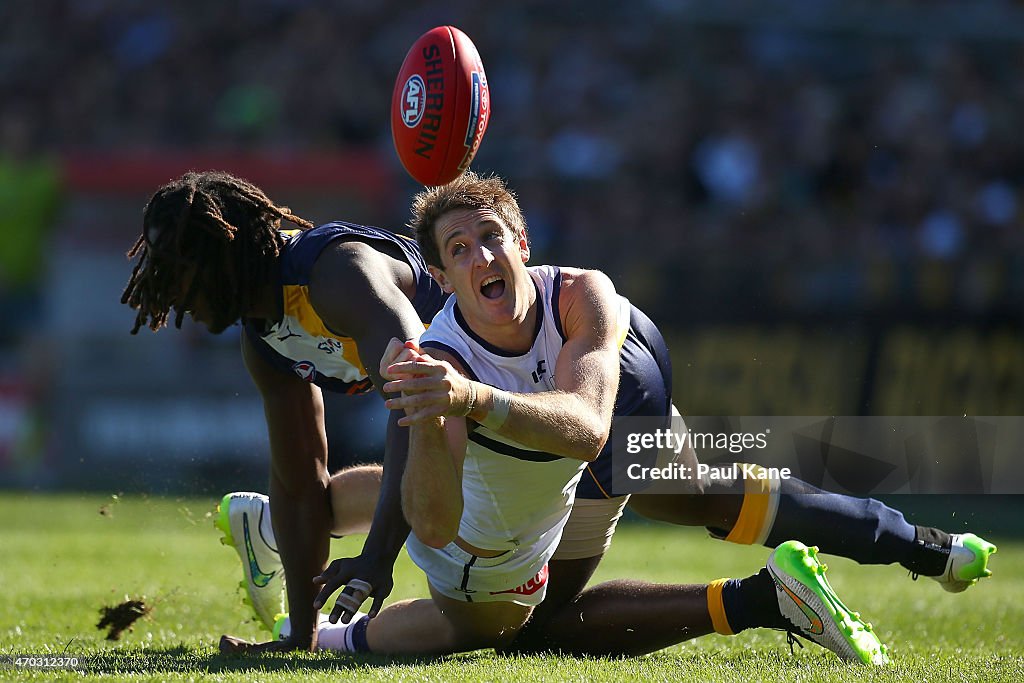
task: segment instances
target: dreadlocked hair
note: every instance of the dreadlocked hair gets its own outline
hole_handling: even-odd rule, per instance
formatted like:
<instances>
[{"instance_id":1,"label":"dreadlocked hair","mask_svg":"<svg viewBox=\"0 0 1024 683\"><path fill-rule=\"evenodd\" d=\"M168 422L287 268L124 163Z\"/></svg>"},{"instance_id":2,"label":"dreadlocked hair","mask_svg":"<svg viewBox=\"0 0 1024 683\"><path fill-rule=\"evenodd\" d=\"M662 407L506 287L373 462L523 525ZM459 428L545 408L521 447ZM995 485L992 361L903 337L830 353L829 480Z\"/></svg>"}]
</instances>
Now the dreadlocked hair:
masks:
<instances>
[{"instance_id":1,"label":"dreadlocked hair","mask_svg":"<svg viewBox=\"0 0 1024 683\"><path fill-rule=\"evenodd\" d=\"M176 311L175 326L179 328L195 293L201 290L216 318L238 320L250 305L259 291L274 276L276 260L285 241L279 231L282 218L306 230L313 224L292 214L289 208L276 205L258 188L247 181L223 172L189 172L157 190L145 207L142 233L127 254L129 260L140 256L120 300L137 311L132 335L145 325L155 331L166 325L172 306ZM187 291L178 291L191 270L193 274Z\"/></svg>"}]
</instances>

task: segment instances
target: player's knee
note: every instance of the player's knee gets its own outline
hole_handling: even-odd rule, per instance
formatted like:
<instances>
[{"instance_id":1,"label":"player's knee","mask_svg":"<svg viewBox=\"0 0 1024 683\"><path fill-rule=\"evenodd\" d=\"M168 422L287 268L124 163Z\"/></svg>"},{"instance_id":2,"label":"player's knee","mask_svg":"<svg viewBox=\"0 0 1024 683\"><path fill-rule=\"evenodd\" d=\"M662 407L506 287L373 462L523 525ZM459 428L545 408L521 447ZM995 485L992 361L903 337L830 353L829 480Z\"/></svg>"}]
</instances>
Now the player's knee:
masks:
<instances>
[{"instance_id":1,"label":"player's knee","mask_svg":"<svg viewBox=\"0 0 1024 683\"><path fill-rule=\"evenodd\" d=\"M330 480L330 499L332 510L332 535L339 536L367 533L370 526L379 496L382 473L381 465L362 465L345 469L335 473Z\"/></svg>"},{"instance_id":2,"label":"player's knee","mask_svg":"<svg viewBox=\"0 0 1024 683\"><path fill-rule=\"evenodd\" d=\"M547 630L536 622L530 620L520 629L513 639L504 643L496 644L494 648L497 654L502 655L518 654L523 655L535 655L551 651L552 647Z\"/></svg>"},{"instance_id":3,"label":"player's knee","mask_svg":"<svg viewBox=\"0 0 1024 683\"><path fill-rule=\"evenodd\" d=\"M336 471L331 477L331 487L346 488L376 482L378 486L382 478L383 465L377 464L367 464L363 465L356 465Z\"/></svg>"},{"instance_id":4,"label":"player's knee","mask_svg":"<svg viewBox=\"0 0 1024 683\"><path fill-rule=\"evenodd\" d=\"M459 650L470 650L488 648L505 649L513 643L531 613L531 608L521 606L510 603L489 603L470 618L455 619L452 623Z\"/></svg>"}]
</instances>

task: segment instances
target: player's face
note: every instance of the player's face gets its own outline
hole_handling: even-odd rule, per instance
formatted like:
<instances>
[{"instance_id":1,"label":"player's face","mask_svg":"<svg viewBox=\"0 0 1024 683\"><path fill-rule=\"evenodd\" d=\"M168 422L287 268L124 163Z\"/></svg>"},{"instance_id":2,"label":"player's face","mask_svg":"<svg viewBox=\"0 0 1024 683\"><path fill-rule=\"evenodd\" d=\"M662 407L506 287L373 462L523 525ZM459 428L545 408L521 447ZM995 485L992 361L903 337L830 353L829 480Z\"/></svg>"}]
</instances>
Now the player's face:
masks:
<instances>
[{"instance_id":1,"label":"player's face","mask_svg":"<svg viewBox=\"0 0 1024 683\"><path fill-rule=\"evenodd\" d=\"M434 233L440 252L442 268L431 268L431 273L446 292L454 293L458 300L460 310L468 320L490 325L524 321L534 299L535 289L525 265L529 258L529 248L525 237L517 237L495 212L485 209L460 209L442 215L435 224Z\"/></svg>"},{"instance_id":2,"label":"player's face","mask_svg":"<svg viewBox=\"0 0 1024 683\"><path fill-rule=\"evenodd\" d=\"M187 302L179 300L189 295L188 294L197 275L197 269L193 267L187 270L183 276L180 284L176 289L174 308L178 311L181 306L186 306L186 313L190 315L194 321L207 327L208 331L214 334L219 334L229 327L234 324L235 320L228 320L216 317L208 299L200 287L193 291Z\"/></svg>"}]
</instances>

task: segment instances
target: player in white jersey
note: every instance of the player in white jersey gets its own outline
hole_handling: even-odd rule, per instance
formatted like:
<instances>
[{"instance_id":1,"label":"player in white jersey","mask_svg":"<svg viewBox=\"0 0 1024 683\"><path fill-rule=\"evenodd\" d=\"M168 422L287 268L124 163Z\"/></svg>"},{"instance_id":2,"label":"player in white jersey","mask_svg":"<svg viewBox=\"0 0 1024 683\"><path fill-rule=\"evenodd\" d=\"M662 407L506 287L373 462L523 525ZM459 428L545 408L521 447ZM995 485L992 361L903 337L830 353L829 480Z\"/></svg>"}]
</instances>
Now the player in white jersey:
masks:
<instances>
[{"instance_id":1,"label":"player in white jersey","mask_svg":"<svg viewBox=\"0 0 1024 683\"><path fill-rule=\"evenodd\" d=\"M436 331L424 333L424 344L433 340L469 357L461 371L509 386L517 400L529 402L528 419L510 418L503 400L514 395L481 382L479 398L463 406L463 415L415 421L410 425L410 449L402 484L402 508L413 532L407 544L411 557L427 571L433 600L403 603L387 608L365 626L366 647L375 652L446 652L509 644L544 594L545 564L557 545L584 461L594 460L607 440L617 384L619 333L619 301L608 278L596 272L584 272L559 296L564 316L554 316L552 305L554 278L536 278L524 265L529 253L525 240L517 244L497 222L481 240L494 249L486 273L472 267L481 252L458 241L465 232L456 212L451 227L453 259L460 265L431 272L447 293L462 292L458 306L449 307L435 319ZM562 422L577 438L536 438L535 419ZM437 360L409 351L411 370L391 375L400 376L436 366ZM321 579L325 586L315 604L321 604L341 584L330 567ZM594 362L612 368L599 374L605 381L591 381ZM513 471L524 487L502 479ZM510 563L478 567L504 556ZM415 642L400 636L415 629ZM551 386L567 387L567 391L550 391Z\"/></svg>"},{"instance_id":2,"label":"player in white jersey","mask_svg":"<svg viewBox=\"0 0 1024 683\"><path fill-rule=\"evenodd\" d=\"M795 478L784 480L744 480L705 483L703 490L633 495L629 506L646 516L676 523L706 525L712 534L733 542L778 546L789 538L798 538L862 563L899 563L916 574L934 577L947 591L960 592L991 573L985 565L996 547L972 534L955 534L908 523L900 512L878 501L828 493ZM587 468L576 495L587 505L574 509L551 565L549 595L510 649L518 651L559 650L598 655L640 654L680 641L682 634L695 635L693 621L703 609L692 604L692 590L685 586L657 586L636 581L613 581L583 590L607 547L619 512L630 497L615 489L611 471L632 461L622 455L614 464L609 443ZM499 180L469 178L420 194L414 204L414 226L424 259L443 286L458 269L458 255L446 252L440 233L450 211L470 207L492 207L496 222L511 228L526 254L525 227L517 202ZM671 397L671 369L661 332L639 311L631 306L630 323L619 357L619 385L614 416L668 416ZM404 423L463 410L470 383L441 365L434 369L432 378L385 385L408 395L388 403L410 413ZM575 416L531 418L532 405L514 396L508 424L531 423L524 436L531 445L544 438L553 450L578 438L572 427ZM708 590L706 610L719 616L715 629L721 633L733 633L751 623L740 615L724 626L729 594ZM558 280L564 296L586 272L563 268ZM587 381L599 384L614 373L614 368L593 364ZM469 281L470 299L453 304L463 309L481 300ZM695 465L696 456L691 449L683 454ZM566 303L560 313L569 327ZM618 300L611 291L596 295ZM459 359L440 355L458 367Z\"/></svg>"},{"instance_id":3,"label":"player in white jersey","mask_svg":"<svg viewBox=\"0 0 1024 683\"><path fill-rule=\"evenodd\" d=\"M508 589L510 583L517 586L534 577L546 578L545 568L557 545L570 511L584 462L537 450L479 424L469 433L462 477L463 511L457 537L477 547L506 550L523 558L515 569L505 566L488 570L492 579L483 591L481 572L441 558L412 536L406 544L412 558L427 573L431 583L448 597L470 600L495 599L496 592ZM536 320L532 344L524 354L507 353L474 334L452 297L420 340L421 347L457 359L463 372L476 381L522 394L553 390L564 340L552 301L558 294L558 268L546 266L528 269L536 292ZM534 581L528 604L538 604L546 592L546 579ZM528 597L521 591L516 598L524 601Z\"/></svg>"},{"instance_id":4,"label":"player in white jersey","mask_svg":"<svg viewBox=\"0 0 1024 683\"><path fill-rule=\"evenodd\" d=\"M407 413L398 423L410 426L410 450L402 480L402 510L412 529L407 545L414 560L427 573L432 600L407 601L387 608L372 620L364 617L348 626L323 626L322 633L342 650L388 653L437 653L511 644L544 593L545 571L529 576L551 556L565 521L583 462L594 460L608 441L619 376L620 348L629 332L632 311L605 275L595 271L525 267L530 253L522 220L501 214L514 200L499 178L480 179L470 172L449 186L420 194L428 201L441 197L435 214L418 238L431 273L447 293L455 293L418 343L392 341L381 376L394 378L384 389L403 393L387 407ZM824 570L802 544L783 544L762 571L748 578L693 586L643 586L644 597L680 605L682 628L672 635L676 641L714 631L733 633L755 625L796 630L804 612L779 598L785 586L798 597L788 601L821 612L829 622L817 617L816 640L846 659L882 664L887 656L870 629L851 612L827 614L828 605L841 604L820 576ZM316 582L324 585L314 605L318 608L351 577L333 563ZM351 609L353 600L340 598L330 617L334 620ZM435 411L431 394L441 385L444 409ZM589 623L568 624L568 631L592 633ZM601 622L605 638L617 632Z\"/></svg>"}]
</instances>

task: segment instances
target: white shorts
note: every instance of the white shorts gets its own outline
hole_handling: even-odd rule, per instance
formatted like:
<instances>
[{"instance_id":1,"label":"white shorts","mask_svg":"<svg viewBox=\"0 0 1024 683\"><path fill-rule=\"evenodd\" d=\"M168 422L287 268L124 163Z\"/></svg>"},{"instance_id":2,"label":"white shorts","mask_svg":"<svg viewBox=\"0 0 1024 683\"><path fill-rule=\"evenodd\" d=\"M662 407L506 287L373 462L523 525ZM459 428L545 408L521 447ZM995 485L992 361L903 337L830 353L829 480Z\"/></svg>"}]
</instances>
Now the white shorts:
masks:
<instances>
[{"instance_id":1,"label":"white shorts","mask_svg":"<svg viewBox=\"0 0 1024 683\"><path fill-rule=\"evenodd\" d=\"M411 559L426 575L431 587L451 599L467 602L510 602L525 606L538 606L546 596L548 571L547 564L558 544L561 529L557 528L542 536L539 542L528 548L517 547L493 558L476 556L451 543L440 549L430 547L419 541L414 534L410 534L406 542L406 548Z\"/></svg>"}]
</instances>

